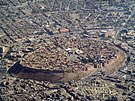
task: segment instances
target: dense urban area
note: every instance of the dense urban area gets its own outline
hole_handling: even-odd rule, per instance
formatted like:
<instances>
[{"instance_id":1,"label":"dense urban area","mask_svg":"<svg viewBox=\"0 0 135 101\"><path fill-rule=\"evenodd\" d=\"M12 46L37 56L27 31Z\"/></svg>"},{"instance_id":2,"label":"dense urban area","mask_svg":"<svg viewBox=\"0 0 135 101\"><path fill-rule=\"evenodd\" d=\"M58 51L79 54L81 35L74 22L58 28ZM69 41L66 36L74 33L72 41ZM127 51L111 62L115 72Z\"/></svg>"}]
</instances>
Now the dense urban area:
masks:
<instances>
[{"instance_id":1,"label":"dense urban area","mask_svg":"<svg viewBox=\"0 0 135 101\"><path fill-rule=\"evenodd\" d=\"M0 0L0 101L135 101L135 0Z\"/></svg>"}]
</instances>

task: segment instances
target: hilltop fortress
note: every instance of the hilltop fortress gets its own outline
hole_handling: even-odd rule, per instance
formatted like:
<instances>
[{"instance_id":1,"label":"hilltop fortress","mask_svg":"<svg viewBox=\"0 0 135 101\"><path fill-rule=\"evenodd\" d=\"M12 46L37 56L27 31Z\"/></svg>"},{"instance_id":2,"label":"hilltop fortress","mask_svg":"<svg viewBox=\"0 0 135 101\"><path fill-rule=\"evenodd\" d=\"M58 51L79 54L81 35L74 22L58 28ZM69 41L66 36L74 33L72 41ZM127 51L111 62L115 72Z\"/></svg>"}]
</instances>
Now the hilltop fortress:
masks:
<instances>
[{"instance_id":1,"label":"hilltop fortress","mask_svg":"<svg viewBox=\"0 0 135 101\"><path fill-rule=\"evenodd\" d=\"M50 37L48 37L49 42L47 41L41 44L35 44L36 49L32 52L28 53L25 57L21 59L19 63L17 63L14 65L9 69L9 73L14 74L19 77L23 78L27 78L39 80L45 80L55 82L66 82L72 80L77 80L89 75L99 70L103 71L107 74L112 73L116 70L124 63L125 59L125 57L124 52L112 44L104 41L100 41L93 39L87 37L87 38L80 35L69 35L68 37L62 36L58 36L54 35Z\"/></svg>"}]
</instances>

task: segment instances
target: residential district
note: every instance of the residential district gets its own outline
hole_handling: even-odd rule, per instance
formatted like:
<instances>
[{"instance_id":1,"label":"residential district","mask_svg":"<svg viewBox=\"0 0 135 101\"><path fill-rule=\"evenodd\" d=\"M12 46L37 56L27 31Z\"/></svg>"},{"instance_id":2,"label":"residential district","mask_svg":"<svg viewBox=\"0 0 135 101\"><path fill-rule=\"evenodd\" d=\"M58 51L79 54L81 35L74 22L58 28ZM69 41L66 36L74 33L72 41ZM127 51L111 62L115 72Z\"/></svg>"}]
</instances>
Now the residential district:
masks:
<instances>
[{"instance_id":1,"label":"residential district","mask_svg":"<svg viewBox=\"0 0 135 101\"><path fill-rule=\"evenodd\" d=\"M0 0L0 101L135 101L135 0Z\"/></svg>"}]
</instances>

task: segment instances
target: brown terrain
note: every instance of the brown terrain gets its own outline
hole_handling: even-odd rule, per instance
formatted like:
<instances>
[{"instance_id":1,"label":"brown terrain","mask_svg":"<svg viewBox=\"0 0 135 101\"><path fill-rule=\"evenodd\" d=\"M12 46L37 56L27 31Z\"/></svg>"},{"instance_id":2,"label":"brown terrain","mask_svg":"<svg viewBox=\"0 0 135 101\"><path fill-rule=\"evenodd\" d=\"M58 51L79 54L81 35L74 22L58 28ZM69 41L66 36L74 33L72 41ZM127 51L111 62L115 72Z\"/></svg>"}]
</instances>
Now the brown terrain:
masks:
<instances>
[{"instance_id":1,"label":"brown terrain","mask_svg":"<svg viewBox=\"0 0 135 101\"><path fill-rule=\"evenodd\" d=\"M43 44L43 47L38 49L33 52L32 52L27 55L21 60L13 65L8 71L9 73L18 77L23 78L39 80L44 80L52 82L67 82L73 80L78 80L89 75L90 75L95 72L100 70L105 71L106 75L112 73L117 70L122 66L125 61L125 56L123 51L112 44L105 42L100 41L92 40L88 38L86 39L78 38L78 36L75 40L73 37L69 38L61 38L55 37L51 39L53 43L52 43L48 45L48 43Z\"/></svg>"}]
</instances>

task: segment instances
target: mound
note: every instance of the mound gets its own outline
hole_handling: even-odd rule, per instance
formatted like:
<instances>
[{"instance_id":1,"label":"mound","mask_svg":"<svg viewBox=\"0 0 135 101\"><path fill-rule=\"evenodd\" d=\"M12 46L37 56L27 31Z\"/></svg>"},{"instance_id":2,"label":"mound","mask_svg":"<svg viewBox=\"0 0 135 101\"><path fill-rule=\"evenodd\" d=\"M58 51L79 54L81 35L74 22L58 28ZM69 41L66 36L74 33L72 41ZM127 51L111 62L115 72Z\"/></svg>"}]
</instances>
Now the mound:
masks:
<instances>
[{"instance_id":1,"label":"mound","mask_svg":"<svg viewBox=\"0 0 135 101\"><path fill-rule=\"evenodd\" d=\"M112 44L107 42L94 40L94 39L87 38L83 38L79 36L61 37L53 36L51 39L51 43L45 42L42 46L42 47L37 48L34 52L30 53L23 58L17 65L12 66L12 68L16 68L15 71L19 69L20 70L11 74L15 74L19 77L26 78L30 78L38 80L45 80L53 82L66 82L72 80L77 80L82 78L93 73L100 69L106 71L106 73L110 73L115 72L116 68L120 67L123 63L125 59L124 52Z\"/></svg>"}]
</instances>

